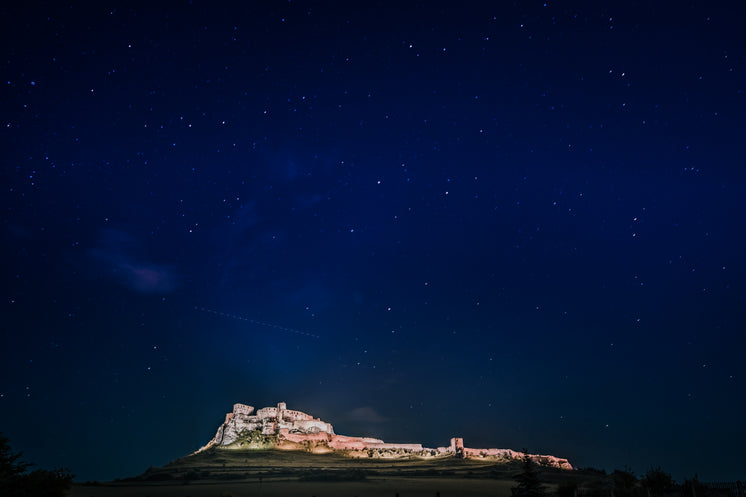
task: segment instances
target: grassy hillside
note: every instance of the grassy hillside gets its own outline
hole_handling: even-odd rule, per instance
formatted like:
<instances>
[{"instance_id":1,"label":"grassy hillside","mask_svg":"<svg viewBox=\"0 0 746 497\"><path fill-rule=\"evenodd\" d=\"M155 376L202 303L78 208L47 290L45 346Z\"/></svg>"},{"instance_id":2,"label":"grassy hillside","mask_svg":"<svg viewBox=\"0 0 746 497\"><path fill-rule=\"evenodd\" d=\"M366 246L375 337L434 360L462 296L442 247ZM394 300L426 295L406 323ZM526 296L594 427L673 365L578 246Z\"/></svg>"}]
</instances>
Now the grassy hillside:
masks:
<instances>
[{"instance_id":1,"label":"grassy hillside","mask_svg":"<svg viewBox=\"0 0 746 497\"><path fill-rule=\"evenodd\" d=\"M214 448L178 459L162 467L149 469L140 476L106 484L76 485L71 497L132 497L137 496L164 497L180 496L201 497L285 496L289 497L386 496L475 496L510 497L514 476L521 471L521 461L480 461L449 456L423 459L414 457L390 459L374 458L351 458L339 452L316 454L307 452L272 449ZM550 492L554 492L557 484L569 478L589 482L595 477L591 474L548 467L540 467L541 480Z\"/></svg>"}]
</instances>

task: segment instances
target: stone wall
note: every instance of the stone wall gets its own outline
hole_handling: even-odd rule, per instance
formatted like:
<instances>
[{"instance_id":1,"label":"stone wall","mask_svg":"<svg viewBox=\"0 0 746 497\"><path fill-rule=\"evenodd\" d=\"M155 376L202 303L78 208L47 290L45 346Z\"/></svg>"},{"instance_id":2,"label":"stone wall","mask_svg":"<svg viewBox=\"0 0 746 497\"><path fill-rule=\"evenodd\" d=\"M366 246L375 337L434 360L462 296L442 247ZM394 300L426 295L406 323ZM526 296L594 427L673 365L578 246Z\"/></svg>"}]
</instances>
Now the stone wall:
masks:
<instances>
[{"instance_id":1,"label":"stone wall","mask_svg":"<svg viewBox=\"0 0 746 497\"><path fill-rule=\"evenodd\" d=\"M340 435L334 435L328 447L338 450L364 450L372 446L383 444L383 440L365 437L352 437Z\"/></svg>"},{"instance_id":2,"label":"stone wall","mask_svg":"<svg viewBox=\"0 0 746 497\"><path fill-rule=\"evenodd\" d=\"M311 433L292 433L286 428L281 428L279 431L279 437L295 443L312 442L329 442L332 437L328 432Z\"/></svg>"},{"instance_id":3,"label":"stone wall","mask_svg":"<svg viewBox=\"0 0 746 497\"><path fill-rule=\"evenodd\" d=\"M464 445L463 438L459 438L453 437L455 438L451 438L451 451L456 452L463 451L464 447Z\"/></svg>"},{"instance_id":4,"label":"stone wall","mask_svg":"<svg viewBox=\"0 0 746 497\"><path fill-rule=\"evenodd\" d=\"M365 448L372 449L385 449L402 450L414 452L420 452L424 450L422 444L414 444L382 443L377 444L370 444Z\"/></svg>"},{"instance_id":5,"label":"stone wall","mask_svg":"<svg viewBox=\"0 0 746 497\"><path fill-rule=\"evenodd\" d=\"M519 453L513 451L509 449L484 449L464 448L463 451L465 456L468 457L478 458L479 457L499 457L518 458L523 456L518 456Z\"/></svg>"},{"instance_id":6,"label":"stone wall","mask_svg":"<svg viewBox=\"0 0 746 497\"><path fill-rule=\"evenodd\" d=\"M256 416L262 419L271 418L277 418L278 409L275 407L266 407L260 409L256 412Z\"/></svg>"},{"instance_id":7,"label":"stone wall","mask_svg":"<svg viewBox=\"0 0 746 497\"><path fill-rule=\"evenodd\" d=\"M373 438L336 435L332 425L301 411L287 410L285 403L278 403L277 407L266 407L258 410L255 415L253 406L236 403L233 407L233 412L226 414L225 421L219 428L215 436L201 451L213 446L225 446L233 444L248 433L258 430L265 436L278 435L279 447L283 441L302 444L309 442L313 450L329 449L350 451L350 455L356 457L370 457L361 452L379 449L383 451L371 457L397 457L414 455L422 457L435 455L442 456L450 455L469 458L522 458L525 454L508 449L478 449L465 447L463 438L455 437L451 439L449 447L439 447L435 449L423 448L421 444L407 443L389 443ZM540 464L571 470L573 466L565 459L547 455L530 455L531 459Z\"/></svg>"},{"instance_id":8,"label":"stone wall","mask_svg":"<svg viewBox=\"0 0 746 497\"><path fill-rule=\"evenodd\" d=\"M302 412L293 410L284 410L283 413L282 419L288 421L309 421L314 419L312 416Z\"/></svg>"},{"instance_id":9,"label":"stone wall","mask_svg":"<svg viewBox=\"0 0 746 497\"><path fill-rule=\"evenodd\" d=\"M366 448L367 444L360 439L354 440L342 440L336 437L334 437L328 444L330 448L337 450L363 450Z\"/></svg>"},{"instance_id":10,"label":"stone wall","mask_svg":"<svg viewBox=\"0 0 746 497\"><path fill-rule=\"evenodd\" d=\"M495 448L483 449L465 448L462 441L462 446L463 456L469 458L502 458L519 459L523 458L526 454L522 452L515 451L508 449L493 449ZM574 469L567 459L559 458L555 456L547 455L529 454L530 459L537 464L569 470ZM452 440L453 447L453 439Z\"/></svg>"},{"instance_id":11,"label":"stone wall","mask_svg":"<svg viewBox=\"0 0 746 497\"><path fill-rule=\"evenodd\" d=\"M312 420L303 420L305 421L283 422L279 424L281 428L288 428L293 432L312 433L325 432L333 435L334 431L332 425L329 424L322 421Z\"/></svg>"},{"instance_id":12,"label":"stone wall","mask_svg":"<svg viewBox=\"0 0 746 497\"><path fill-rule=\"evenodd\" d=\"M254 407L247 405L236 403L233 407L233 414L251 415L254 410Z\"/></svg>"}]
</instances>

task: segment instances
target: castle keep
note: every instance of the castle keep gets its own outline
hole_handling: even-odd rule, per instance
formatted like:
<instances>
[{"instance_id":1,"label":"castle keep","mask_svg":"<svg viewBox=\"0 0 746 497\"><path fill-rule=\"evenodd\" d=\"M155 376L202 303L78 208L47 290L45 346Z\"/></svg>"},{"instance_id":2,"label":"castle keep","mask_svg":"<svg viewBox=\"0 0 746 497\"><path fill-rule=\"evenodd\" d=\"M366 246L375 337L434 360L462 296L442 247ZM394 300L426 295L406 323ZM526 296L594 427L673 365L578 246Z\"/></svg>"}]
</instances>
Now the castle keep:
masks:
<instances>
[{"instance_id":1,"label":"castle keep","mask_svg":"<svg viewBox=\"0 0 746 497\"><path fill-rule=\"evenodd\" d=\"M314 452L342 451L350 457L377 457L382 458L415 457L426 458L452 456L468 458L500 458L504 459L521 458L525 454L507 449L476 449L464 447L463 438L452 438L448 447L426 448L416 443L387 443L376 438L343 436L335 433L332 425L303 412L287 409L286 403L282 402L275 407L264 407L254 413L254 407L238 403L234 405L232 412L226 414L224 423L219 427L215 436L200 451L213 447L220 447L230 449L251 448L250 436L260 433L264 444L281 450L304 450ZM539 463L564 469L573 469L568 460L547 455L529 455Z\"/></svg>"}]
</instances>

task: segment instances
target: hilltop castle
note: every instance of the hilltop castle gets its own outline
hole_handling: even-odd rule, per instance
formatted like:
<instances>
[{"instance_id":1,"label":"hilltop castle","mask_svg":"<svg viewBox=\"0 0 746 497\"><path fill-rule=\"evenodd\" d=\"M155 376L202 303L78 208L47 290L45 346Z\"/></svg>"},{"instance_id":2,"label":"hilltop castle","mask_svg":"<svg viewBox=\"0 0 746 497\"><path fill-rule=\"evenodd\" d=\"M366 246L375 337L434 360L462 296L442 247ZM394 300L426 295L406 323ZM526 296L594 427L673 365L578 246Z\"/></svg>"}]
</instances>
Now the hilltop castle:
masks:
<instances>
[{"instance_id":1,"label":"hilltop castle","mask_svg":"<svg viewBox=\"0 0 746 497\"><path fill-rule=\"evenodd\" d=\"M524 453L506 449L476 449L464 447L463 438L451 438L449 446L435 449L425 448L419 443L387 443L379 439L364 437L352 437L335 434L332 425L303 412L287 409L286 403L282 402L275 407L266 407L254 412L254 407L238 403L234 405L232 412L226 414L224 423L219 427L215 436L200 451L213 447L232 448L250 447L248 436L253 433L260 433L263 442L275 448L287 450L307 450L313 452L343 451L351 457L369 457L392 458L413 456L423 458L454 456L468 458L514 459L523 457ZM571 463L565 459L547 455L529 455L538 463L564 469L572 469Z\"/></svg>"}]
</instances>

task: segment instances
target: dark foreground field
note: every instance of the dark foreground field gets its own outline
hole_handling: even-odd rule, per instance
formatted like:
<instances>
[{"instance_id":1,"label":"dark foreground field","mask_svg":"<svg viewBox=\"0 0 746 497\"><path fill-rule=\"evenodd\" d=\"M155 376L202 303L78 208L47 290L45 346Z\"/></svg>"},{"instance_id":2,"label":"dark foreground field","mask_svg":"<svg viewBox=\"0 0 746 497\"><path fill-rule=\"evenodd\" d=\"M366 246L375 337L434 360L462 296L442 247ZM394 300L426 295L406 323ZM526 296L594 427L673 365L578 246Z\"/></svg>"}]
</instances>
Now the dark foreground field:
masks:
<instances>
[{"instance_id":1,"label":"dark foreground field","mask_svg":"<svg viewBox=\"0 0 746 497\"><path fill-rule=\"evenodd\" d=\"M431 497L472 496L509 497L514 482L488 479L440 478L373 477L364 481L350 482L308 482L295 479L272 479L261 482L255 481L228 482L202 481L187 484L163 484L123 483L110 486L97 486L75 485L70 495L74 497L132 497L136 496L163 497L247 497L251 496L274 497L393 497Z\"/></svg>"},{"instance_id":2,"label":"dark foreground field","mask_svg":"<svg viewBox=\"0 0 746 497\"><path fill-rule=\"evenodd\" d=\"M212 450L174 461L160 468L151 468L142 475L117 482L94 484L75 484L70 495L74 497L125 497L138 496L161 497L247 497L251 496L274 497L397 497L425 497L474 496L509 497L515 484L513 477L520 472L520 463L456 459L452 457L423 459L353 459L335 454L316 454L270 450ZM549 488L568 477L571 472L550 468L542 468L542 479Z\"/></svg>"}]
</instances>

